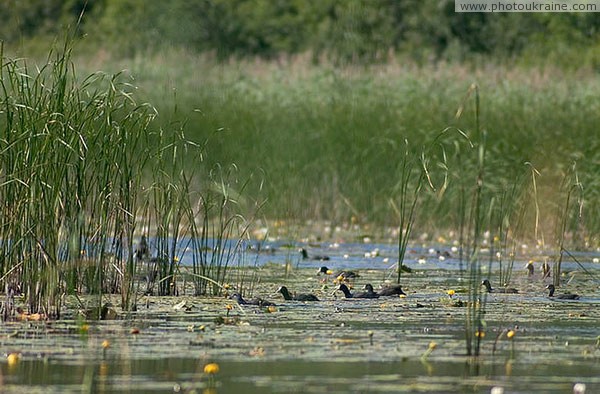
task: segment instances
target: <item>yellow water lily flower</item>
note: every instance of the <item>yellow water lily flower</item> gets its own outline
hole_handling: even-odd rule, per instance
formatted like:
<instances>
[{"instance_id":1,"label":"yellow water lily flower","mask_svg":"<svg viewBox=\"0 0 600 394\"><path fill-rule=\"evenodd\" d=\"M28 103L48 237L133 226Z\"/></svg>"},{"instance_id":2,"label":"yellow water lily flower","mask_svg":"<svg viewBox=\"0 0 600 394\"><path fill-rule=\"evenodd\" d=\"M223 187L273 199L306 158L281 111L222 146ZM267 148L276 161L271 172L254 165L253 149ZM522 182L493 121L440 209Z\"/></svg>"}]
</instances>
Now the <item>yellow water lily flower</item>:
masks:
<instances>
[{"instance_id":1,"label":"yellow water lily flower","mask_svg":"<svg viewBox=\"0 0 600 394\"><path fill-rule=\"evenodd\" d=\"M20 354L18 353L11 353L7 355L7 362L10 367L14 366L19 362L20 358Z\"/></svg>"},{"instance_id":2,"label":"yellow water lily flower","mask_svg":"<svg viewBox=\"0 0 600 394\"><path fill-rule=\"evenodd\" d=\"M209 375L213 375L219 373L220 369L219 365L216 363L209 363L204 366L204 373Z\"/></svg>"}]
</instances>

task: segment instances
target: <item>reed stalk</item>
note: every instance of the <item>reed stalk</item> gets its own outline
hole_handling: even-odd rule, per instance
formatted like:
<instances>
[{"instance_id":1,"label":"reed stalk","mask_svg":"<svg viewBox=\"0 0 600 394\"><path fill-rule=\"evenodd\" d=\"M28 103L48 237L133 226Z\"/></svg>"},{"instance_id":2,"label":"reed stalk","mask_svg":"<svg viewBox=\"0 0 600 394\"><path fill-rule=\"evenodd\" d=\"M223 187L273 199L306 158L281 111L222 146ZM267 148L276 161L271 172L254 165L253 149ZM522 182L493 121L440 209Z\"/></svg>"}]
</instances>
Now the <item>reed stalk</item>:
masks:
<instances>
[{"instance_id":1,"label":"reed stalk","mask_svg":"<svg viewBox=\"0 0 600 394\"><path fill-rule=\"evenodd\" d=\"M564 194L564 205L562 211L558 212L557 228L556 232L557 244L557 249L555 262L553 268L553 285L559 288L560 284L562 259L563 259L563 251L565 251L565 241L569 229L571 230L570 234L573 239L579 228L583 210L583 186L579 180L575 162L565 175L560 189ZM577 196L575 207L576 209L573 213L572 200Z\"/></svg>"},{"instance_id":2,"label":"reed stalk","mask_svg":"<svg viewBox=\"0 0 600 394\"><path fill-rule=\"evenodd\" d=\"M196 295L209 294L217 295L222 294L222 284L226 282L227 274L233 263L242 259L244 240L251 222L240 213L236 212L240 207L240 200L249 181L238 183L235 177L235 168L225 170L219 167L209 174L213 187L202 194L198 202L198 209L195 215L199 215L200 229L194 231L194 249L192 269ZM209 277L212 281L204 279Z\"/></svg>"},{"instance_id":3,"label":"reed stalk","mask_svg":"<svg viewBox=\"0 0 600 394\"><path fill-rule=\"evenodd\" d=\"M414 157L411 157L410 151L408 147L408 140L405 140L405 149L401 160L399 169L400 179L397 186L399 197L399 205L396 205L395 200L390 200L390 204L395 211L399 218L398 235L398 255L397 278L397 283L401 284L402 266L413 226L420 194L425 178L425 171L418 164Z\"/></svg>"},{"instance_id":4,"label":"reed stalk","mask_svg":"<svg viewBox=\"0 0 600 394\"><path fill-rule=\"evenodd\" d=\"M480 127L480 104L479 89L476 84L472 84L468 90L456 115L457 120L461 116L468 100L473 96L474 102L474 113L475 127L474 132L477 137L477 173L471 196L470 208L463 211L468 214L467 229L468 239L467 259L468 303L465 318L465 339L467 356L479 356L481 341L485 334L483 316L485 312L486 297L481 297L480 287L481 279L480 250L484 226L484 199L486 144L487 133Z\"/></svg>"}]
</instances>

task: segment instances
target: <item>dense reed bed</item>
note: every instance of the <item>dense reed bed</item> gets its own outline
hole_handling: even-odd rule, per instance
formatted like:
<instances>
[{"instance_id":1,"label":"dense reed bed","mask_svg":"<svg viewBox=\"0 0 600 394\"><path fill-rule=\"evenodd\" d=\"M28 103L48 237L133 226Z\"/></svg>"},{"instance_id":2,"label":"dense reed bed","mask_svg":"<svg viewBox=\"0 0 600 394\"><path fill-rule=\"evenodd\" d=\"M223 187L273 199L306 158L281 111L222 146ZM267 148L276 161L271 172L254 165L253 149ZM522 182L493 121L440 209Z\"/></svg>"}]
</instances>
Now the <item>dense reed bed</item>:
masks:
<instances>
[{"instance_id":1,"label":"dense reed bed","mask_svg":"<svg viewBox=\"0 0 600 394\"><path fill-rule=\"evenodd\" d=\"M234 199L237 179L228 168L215 167L196 173L182 165L201 164L203 147L186 140L180 124L176 121L162 128L152 127L157 112L150 104L139 104L133 94L134 88L125 75L95 72L84 78L77 75L71 59L73 41L67 40L64 46L51 51L44 61L36 63L29 59L12 59L0 49L0 129L0 198L2 209L0 216L0 278L7 296L1 307L5 319L15 313L14 297L24 293L28 313L39 313L50 318L59 318L65 295L95 294L96 312L101 310L103 293L121 293L121 308L135 311L140 294L152 292L162 295L173 295L182 276L178 256L187 245L193 244L193 265L187 274L193 275L197 294L219 293L228 265L235 261L240 245L236 244L224 246L214 244L229 238L242 238L247 227ZM145 278L145 288L141 289L140 275ZM212 250L209 257L201 251ZM199 229L197 223L206 223Z\"/></svg>"}]
</instances>

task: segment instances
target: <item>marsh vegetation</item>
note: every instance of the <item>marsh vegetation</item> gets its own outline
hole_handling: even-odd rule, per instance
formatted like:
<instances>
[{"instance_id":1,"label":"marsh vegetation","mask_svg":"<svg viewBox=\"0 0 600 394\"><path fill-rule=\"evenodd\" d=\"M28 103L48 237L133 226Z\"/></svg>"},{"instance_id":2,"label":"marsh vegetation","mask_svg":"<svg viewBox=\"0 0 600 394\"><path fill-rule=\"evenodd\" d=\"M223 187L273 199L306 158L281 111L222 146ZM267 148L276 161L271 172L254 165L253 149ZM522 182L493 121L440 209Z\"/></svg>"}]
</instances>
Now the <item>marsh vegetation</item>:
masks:
<instances>
[{"instance_id":1,"label":"marsh vegetation","mask_svg":"<svg viewBox=\"0 0 600 394\"><path fill-rule=\"evenodd\" d=\"M593 208L598 202L597 81L589 74L545 84L557 75L553 70L524 69L509 72L501 67L474 73L460 65L432 68L396 64L336 67L327 63L316 65L300 57L273 62L243 60L227 63L177 50L126 61L129 66L111 58L91 60L76 56L76 41L68 39L44 59L16 58L1 50L0 145L0 280L6 294L2 306L8 359L3 373L16 379L14 387L39 384L33 372L55 359L61 368L76 358L83 379L72 384L75 391L105 384L103 391L119 390L121 375L106 373L106 361L131 367L140 359L142 380L152 385L146 369L171 360L183 365L194 359L194 368L175 367L176 379L163 379L171 387L205 388L216 381L200 373L204 361L221 361L222 387L231 391L240 381L282 389L299 376L286 370L300 359L317 380L324 378L330 386L343 376L331 358L351 370L390 361L386 374L373 373L349 384L374 384L378 391L395 391L401 377L410 377L421 391L460 391L505 384L517 366L548 365L542 373L558 374L557 391L580 374L546 364L564 341L568 366L597 362L597 334L590 325L595 319L600 220ZM299 249L329 254L332 269L355 268L363 273L349 285L400 283L409 296L364 303L340 300L331 277L314 274L321 264L311 252L301 259ZM232 305L231 293L271 299L280 285L319 296L313 305L277 300L273 309ZM570 286L584 296L580 304L558 303L545 297L545 285ZM521 291L513 298L499 298L480 287L487 276L494 287L519 286ZM260 369L280 365L257 382L260 373L240 378L239 369L255 366ZM513 386L516 391L545 388L534 374L524 375L529 383ZM447 377L459 371L471 378L468 388ZM313 372L318 362L335 372L332 378ZM533 277L520 270L530 259L536 262ZM419 377L425 374L441 378L426 385ZM599 383L592 374L582 377L592 388ZM55 346L75 349L68 354L51 349ZM128 350L115 356L114 343ZM482 383L481 375L494 376Z\"/></svg>"}]
</instances>

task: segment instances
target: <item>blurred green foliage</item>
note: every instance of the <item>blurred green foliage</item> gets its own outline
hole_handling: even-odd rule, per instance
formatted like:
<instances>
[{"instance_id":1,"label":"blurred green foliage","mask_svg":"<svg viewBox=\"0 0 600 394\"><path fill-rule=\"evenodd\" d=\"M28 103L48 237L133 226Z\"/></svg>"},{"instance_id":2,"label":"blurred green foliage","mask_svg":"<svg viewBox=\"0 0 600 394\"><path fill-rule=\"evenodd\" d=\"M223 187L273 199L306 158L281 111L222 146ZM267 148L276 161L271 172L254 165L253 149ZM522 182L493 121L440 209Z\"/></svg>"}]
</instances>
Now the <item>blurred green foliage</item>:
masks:
<instances>
[{"instance_id":1,"label":"blurred green foliage","mask_svg":"<svg viewBox=\"0 0 600 394\"><path fill-rule=\"evenodd\" d=\"M481 13L454 13L454 1L386 0L183 0L158 1L136 0L0 0L0 36L9 46L55 36L63 31L65 25L74 25L84 9L79 34L89 34L90 48L107 50L123 55L134 55L139 52L160 51L165 45L179 47L199 52L213 52L219 59L250 56L269 58L311 52L316 60L324 58L337 63L369 63L386 61L390 55L404 54L419 62L429 62L438 60L461 61L492 57L501 62L518 60L527 64L545 62L567 67L586 65L596 69L600 64L600 13L507 13L503 14Z\"/></svg>"}]
</instances>

